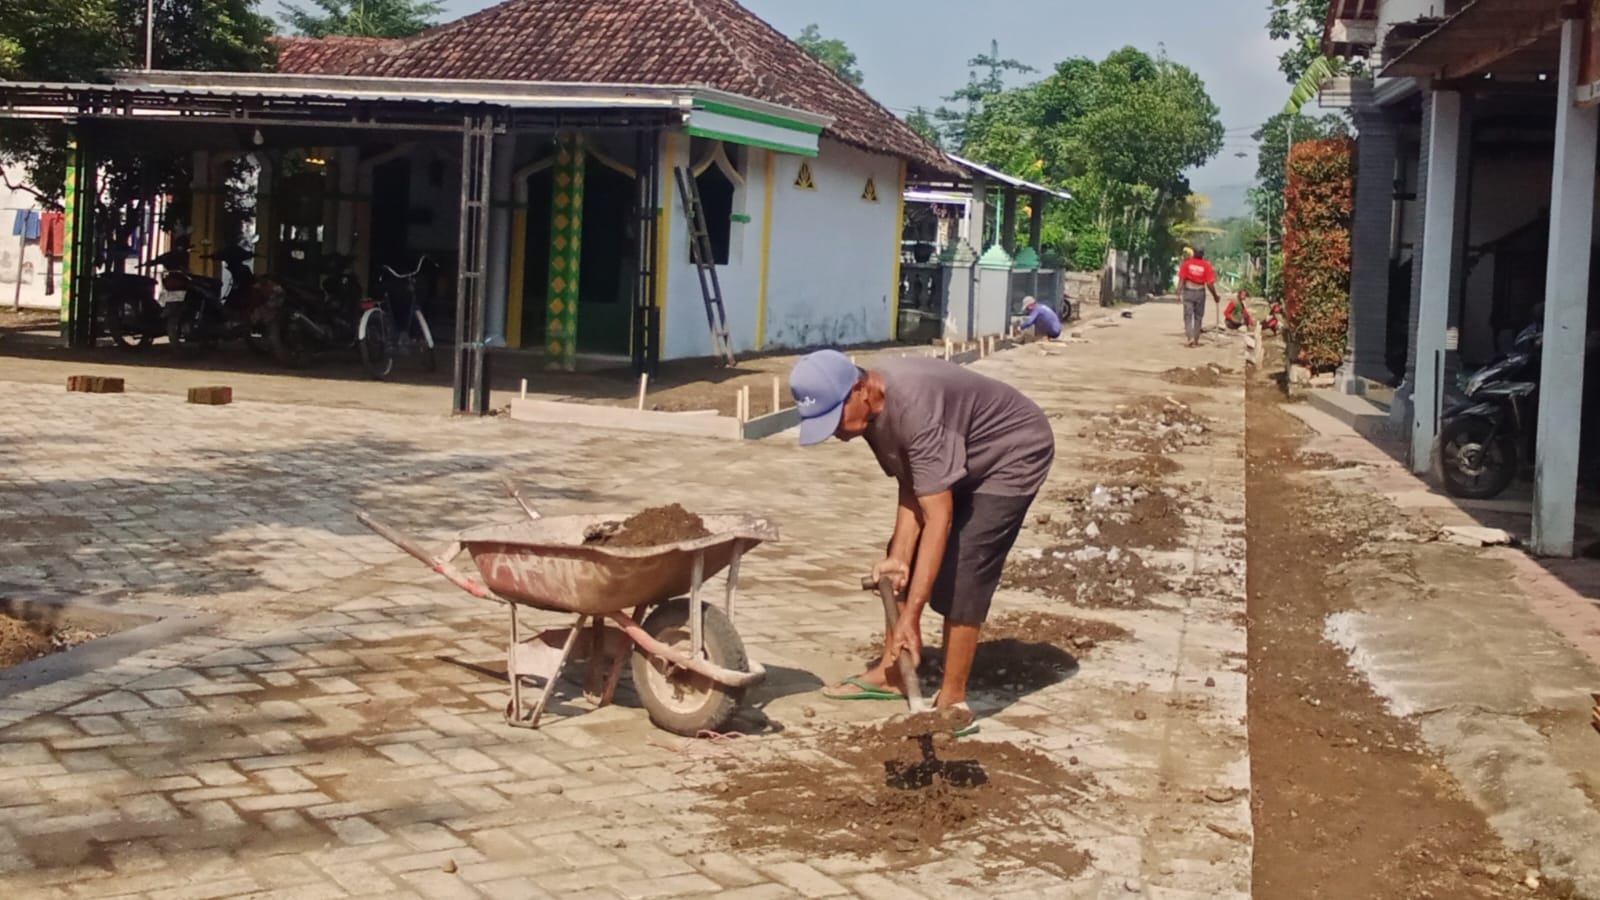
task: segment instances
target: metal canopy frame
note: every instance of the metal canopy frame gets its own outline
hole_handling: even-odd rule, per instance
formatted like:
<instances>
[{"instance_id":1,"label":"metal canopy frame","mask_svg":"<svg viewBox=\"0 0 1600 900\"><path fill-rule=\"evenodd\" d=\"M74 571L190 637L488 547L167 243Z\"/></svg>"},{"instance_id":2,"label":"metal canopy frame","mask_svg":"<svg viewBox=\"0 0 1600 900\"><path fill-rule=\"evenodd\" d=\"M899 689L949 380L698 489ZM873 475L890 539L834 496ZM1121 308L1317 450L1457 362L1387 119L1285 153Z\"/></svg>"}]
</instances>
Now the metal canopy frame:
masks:
<instances>
[{"instance_id":1,"label":"metal canopy frame","mask_svg":"<svg viewBox=\"0 0 1600 900\"><path fill-rule=\"evenodd\" d=\"M241 83L237 88L133 84L44 84L0 82L0 120L63 121L76 139L71 172L79 196L95 196L97 158L94 137L117 125L335 128L345 131L461 134L462 142L453 413L483 415L490 411L490 374L486 344L488 239L494 136L513 132L569 129L634 131L638 133L641 274L636 287L635 367L652 371L659 356L654 271L659 188L654 165L662 130L683 124L688 107L668 97L674 89L639 90L634 96L588 96L576 88L568 99L574 108L555 107L561 97L543 100L507 97L505 106L464 90L456 97L361 96L356 93L316 93L309 84L305 94L264 92ZM92 341L93 253L94 206L93 202L78 204L70 237L72 306L64 335L73 347Z\"/></svg>"},{"instance_id":2,"label":"metal canopy frame","mask_svg":"<svg viewBox=\"0 0 1600 900\"><path fill-rule=\"evenodd\" d=\"M1552 39L1560 25L1569 4L1564 0L1476 0L1439 25L1389 61L1380 74L1388 77L1411 76L1450 80L1472 76L1489 69L1504 67L1508 59L1517 59L1513 74L1535 74L1553 69L1555 64ZM1522 51L1541 46L1543 51L1530 57Z\"/></svg>"}]
</instances>

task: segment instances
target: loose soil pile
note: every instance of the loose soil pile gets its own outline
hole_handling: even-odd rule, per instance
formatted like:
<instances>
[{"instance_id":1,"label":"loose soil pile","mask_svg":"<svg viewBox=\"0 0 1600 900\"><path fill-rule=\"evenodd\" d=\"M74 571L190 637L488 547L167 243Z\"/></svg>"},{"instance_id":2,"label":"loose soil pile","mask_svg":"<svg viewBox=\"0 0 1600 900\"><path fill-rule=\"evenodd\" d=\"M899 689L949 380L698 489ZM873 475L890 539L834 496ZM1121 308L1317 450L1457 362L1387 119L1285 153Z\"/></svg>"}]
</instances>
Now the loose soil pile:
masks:
<instances>
[{"instance_id":1,"label":"loose soil pile","mask_svg":"<svg viewBox=\"0 0 1600 900\"><path fill-rule=\"evenodd\" d=\"M1091 439L1104 449L1124 450L1144 454L1170 454L1191 446L1201 446L1209 442L1209 420L1193 411L1188 405L1173 398L1149 396L1115 408L1112 413L1094 416L1089 425L1079 433L1079 437Z\"/></svg>"},{"instance_id":2,"label":"loose soil pile","mask_svg":"<svg viewBox=\"0 0 1600 900\"><path fill-rule=\"evenodd\" d=\"M947 733L918 739L904 734L907 728L892 722L863 729L836 729L822 733L807 761L789 758L752 768L733 768L713 789L718 795L698 807L717 818L716 837L736 849L795 851L807 856L870 856L884 851L915 858L958 841L981 844L986 869L996 874L1009 868L1043 868L1065 878L1083 871L1090 858L1060 835L1050 813L1059 808L1091 802L1092 780L1070 771L1039 751L1003 742L951 738Z\"/></svg>"},{"instance_id":3,"label":"loose soil pile","mask_svg":"<svg viewBox=\"0 0 1600 900\"><path fill-rule=\"evenodd\" d=\"M1187 386L1200 387L1216 387L1222 384L1224 375L1233 374L1231 370L1212 363L1202 367L1180 367L1167 370L1161 374L1162 379L1171 383Z\"/></svg>"},{"instance_id":4,"label":"loose soil pile","mask_svg":"<svg viewBox=\"0 0 1600 900\"><path fill-rule=\"evenodd\" d=\"M38 625L8 616L0 614L0 669L35 660L49 654L59 648L52 642L48 629Z\"/></svg>"},{"instance_id":5,"label":"loose soil pile","mask_svg":"<svg viewBox=\"0 0 1600 900\"><path fill-rule=\"evenodd\" d=\"M1068 541L1081 540L1121 548L1143 547L1158 550L1172 550L1181 546L1186 534L1185 516L1193 512L1183 491L1176 487L1125 481L1086 485L1055 495L1060 513L1052 513L1047 523L1052 533Z\"/></svg>"},{"instance_id":6,"label":"loose soil pile","mask_svg":"<svg viewBox=\"0 0 1600 900\"><path fill-rule=\"evenodd\" d=\"M1157 455L1142 455L1137 457L1114 459L1105 458L1091 461L1088 465L1091 470L1113 477L1155 480L1164 476L1177 473L1183 467L1177 461L1165 456Z\"/></svg>"},{"instance_id":7,"label":"loose soil pile","mask_svg":"<svg viewBox=\"0 0 1600 900\"><path fill-rule=\"evenodd\" d=\"M710 533L701 517L688 511L677 503L668 506L648 508L621 522L610 522L590 527L585 534L585 545L619 548L635 548L650 547L707 537Z\"/></svg>"},{"instance_id":8,"label":"loose soil pile","mask_svg":"<svg viewBox=\"0 0 1600 900\"><path fill-rule=\"evenodd\" d=\"M1013 555L1002 577L1002 586L1031 591L1087 607L1130 609L1147 609L1156 606L1150 598L1169 590L1169 578L1165 573L1148 565L1139 553L1117 547L1106 548L1077 541L1042 550L1023 551Z\"/></svg>"}]
</instances>

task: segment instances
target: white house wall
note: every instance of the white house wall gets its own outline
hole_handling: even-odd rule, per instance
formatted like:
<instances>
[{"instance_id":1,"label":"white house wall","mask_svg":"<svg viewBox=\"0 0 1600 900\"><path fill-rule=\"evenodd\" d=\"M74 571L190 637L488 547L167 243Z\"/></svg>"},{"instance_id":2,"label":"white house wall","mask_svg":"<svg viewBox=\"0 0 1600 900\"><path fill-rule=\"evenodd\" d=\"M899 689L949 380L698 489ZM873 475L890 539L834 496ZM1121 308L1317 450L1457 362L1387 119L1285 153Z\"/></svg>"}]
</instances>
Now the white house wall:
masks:
<instances>
[{"instance_id":1,"label":"white house wall","mask_svg":"<svg viewBox=\"0 0 1600 900\"><path fill-rule=\"evenodd\" d=\"M781 154L777 162L765 346L794 348L830 344L848 344L890 340L900 231L901 164L897 159L862 152L824 139L819 157L810 160ZM815 190L796 188L794 184L802 162L810 163ZM869 176L873 179L878 199L875 203L861 198Z\"/></svg>"},{"instance_id":2,"label":"white house wall","mask_svg":"<svg viewBox=\"0 0 1600 900\"><path fill-rule=\"evenodd\" d=\"M672 201L667 226L667 284L666 309L663 319L663 359L711 356L713 352L702 292L695 267L690 262L688 225L673 168L690 166L691 139L687 134L669 134L662 180L664 195L670 186ZM762 224L764 219L766 155L769 151L744 147L741 171L745 181L735 192L733 213L749 217L750 222L733 222L730 235L729 264L717 267L731 339L736 352L747 352L757 347L756 328L759 304Z\"/></svg>"},{"instance_id":3,"label":"white house wall","mask_svg":"<svg viewBox=\"0 0 1600 900\"><path fill-rule=\"evenodd\" d=\"M751 220L732 224L729 264L717 267L735 352L883 341L891 337L892 294L900 228L901 166L897 159L861 152L825 139L815 159L780 153L776 156L764 340L758 337L768 150L745 148L742 170L746 183L736 192L734 210ZM668 237L668 293L664 327L664 358L709 356L712 351L699 280L689 260L687 224L675 181ZM689 137L673 134L664 178L673 181L673 166L689 166ZM809 164L815 190L795 187L801 164ZM875 183L877 203L861 198L869 176Z\"/></svg>"},{"instance_id":4,"label":"white house wall","mask_svg":"<svg viewBox=\"0 0 1600 900\"><path fill-rule=\"evenodd\" d=\"M59 261L54 263L57 292L53 295L45 295L46 266L52 265L43 255L38 242L27 242L24 250L20 238L11 233L18 210L42 211L36 195L24 190L12 190L0 183L0 305L9 306L16 300L24 307L55 308L60 306L61 265ZM18 167L4 166L4 173L11 184L26 184L26 174ZM23 249L20 269L21 283L19 292L18 249Z\"/></svg>"}]
</instances>

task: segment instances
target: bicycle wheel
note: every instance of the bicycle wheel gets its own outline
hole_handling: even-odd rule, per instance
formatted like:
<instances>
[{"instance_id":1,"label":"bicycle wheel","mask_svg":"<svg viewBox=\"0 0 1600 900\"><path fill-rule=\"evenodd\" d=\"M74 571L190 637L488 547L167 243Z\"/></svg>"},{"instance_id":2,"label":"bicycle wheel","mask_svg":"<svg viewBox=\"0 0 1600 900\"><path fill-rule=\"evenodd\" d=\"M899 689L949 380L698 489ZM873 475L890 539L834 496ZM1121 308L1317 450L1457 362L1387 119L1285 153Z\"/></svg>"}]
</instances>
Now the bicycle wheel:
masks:
<instances>
[{"instance_id":1,"label":"bicycle wheel","mask_svg":"<svg viewBox=\"0 0 1600 900\"><path fill-rule=\"evenodd\" d=\"M413 337L416 342L416 350L422 367L425 371L432 372L437 369L437 361L434 343L430 328L420 310L413 310L413 318L415 333Z\"/></svg>"},{"instance_id":2,"label":"bicycle wheel","mask_svg":"<svg viewBox=\"0 0 1600 900\"><path fill-rule=\"evenodd\" d=\"M363 363L374 379L382 380L390 374L393 368L393 357L390 351L387 318L379 307L373 307L364 313L358 328L360 351Z\"/></svg>"}]
</instances>

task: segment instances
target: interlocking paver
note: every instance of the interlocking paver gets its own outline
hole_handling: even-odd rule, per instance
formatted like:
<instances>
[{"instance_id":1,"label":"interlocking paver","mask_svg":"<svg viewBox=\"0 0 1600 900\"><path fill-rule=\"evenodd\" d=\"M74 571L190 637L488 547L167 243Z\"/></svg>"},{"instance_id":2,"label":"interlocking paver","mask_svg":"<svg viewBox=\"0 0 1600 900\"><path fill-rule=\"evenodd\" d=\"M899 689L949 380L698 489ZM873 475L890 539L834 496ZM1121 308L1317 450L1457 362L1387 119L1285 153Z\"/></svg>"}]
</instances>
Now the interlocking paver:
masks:
<instances>
[{"instance_id":1,"label":"interlocking paver","mask_svg":"<svg viewBox=\"0 0 1600 900\"><path fill-rule=\"evenodd\" d=\"M276 896L973 896L950 881L972 877L986 895L1121 896L1131 878L1150 896L1248 892L1249 848L1202 826L1249 835L1248 804L1190 803L1205 786L1248 784L1242 676L1231 672L1242 649L1242 570L1227 556L1242 540L1242 406L1237 388L1192 398L1216 422L1211 445L1182 453L1179 480L1213 499L1176 564L1205 575L1212 589L1162 611L1094 611L1134 631L1134 640L1102 648L1075 678L1022 698L984 727L987 735L1025 743L1094 771L1105 790L1060 814L1061 832L1094 855L1089 872L1068 883L1043 872L986 874L958 852L942 861L892 867L879 858L774 856L720 845L706 836L714 818L700 810L716 774L647 723L625 681L619 706L593 713L582 700L558 700L538 733L503 726L504 685L474 667L503 665L504 612L453 590L353 521L359 507L432 539L486 520L516 518L499 498L499 476L511 475L546 513L629 511L665 501L773 515L786 534L748 558L736 622L753 658L833 679L853 667L849 644L873 630L873 608L849 583L881 543L894 488L856 444L803 451L788 437L742 444L347 410L331 417L305 407L248 402L202 411L168 398L135 394L62 403L58 389L6 384L7 481L0 482L0 523L26 539L0 543L0 589L30 596L149 603L219 619L88 674L0 697L0 887L43 897L67 884L87 895L115 885L155 897L262 890ZM1082 478L1079 430L1090 413L1138 394L1167 394L1164 326L1141 323L1091 331L1096 340L1047 357L1027 349L982 362L983 370L1019 382L1057 419L1060 486ZM752 694L772 719L796 725L804 703L843 720L863 713L764 687ZM745 740L756 752L813 759L803 727ZM1148 696L1149 719L1137 723L1102 715L1132 693ZM1000 608L1048 609L1047 600L1005 590ZM97 836L117 835L115 850L98 850ZM566 622L531 615L529 629Z\"/></svg>"}]
</instances>

